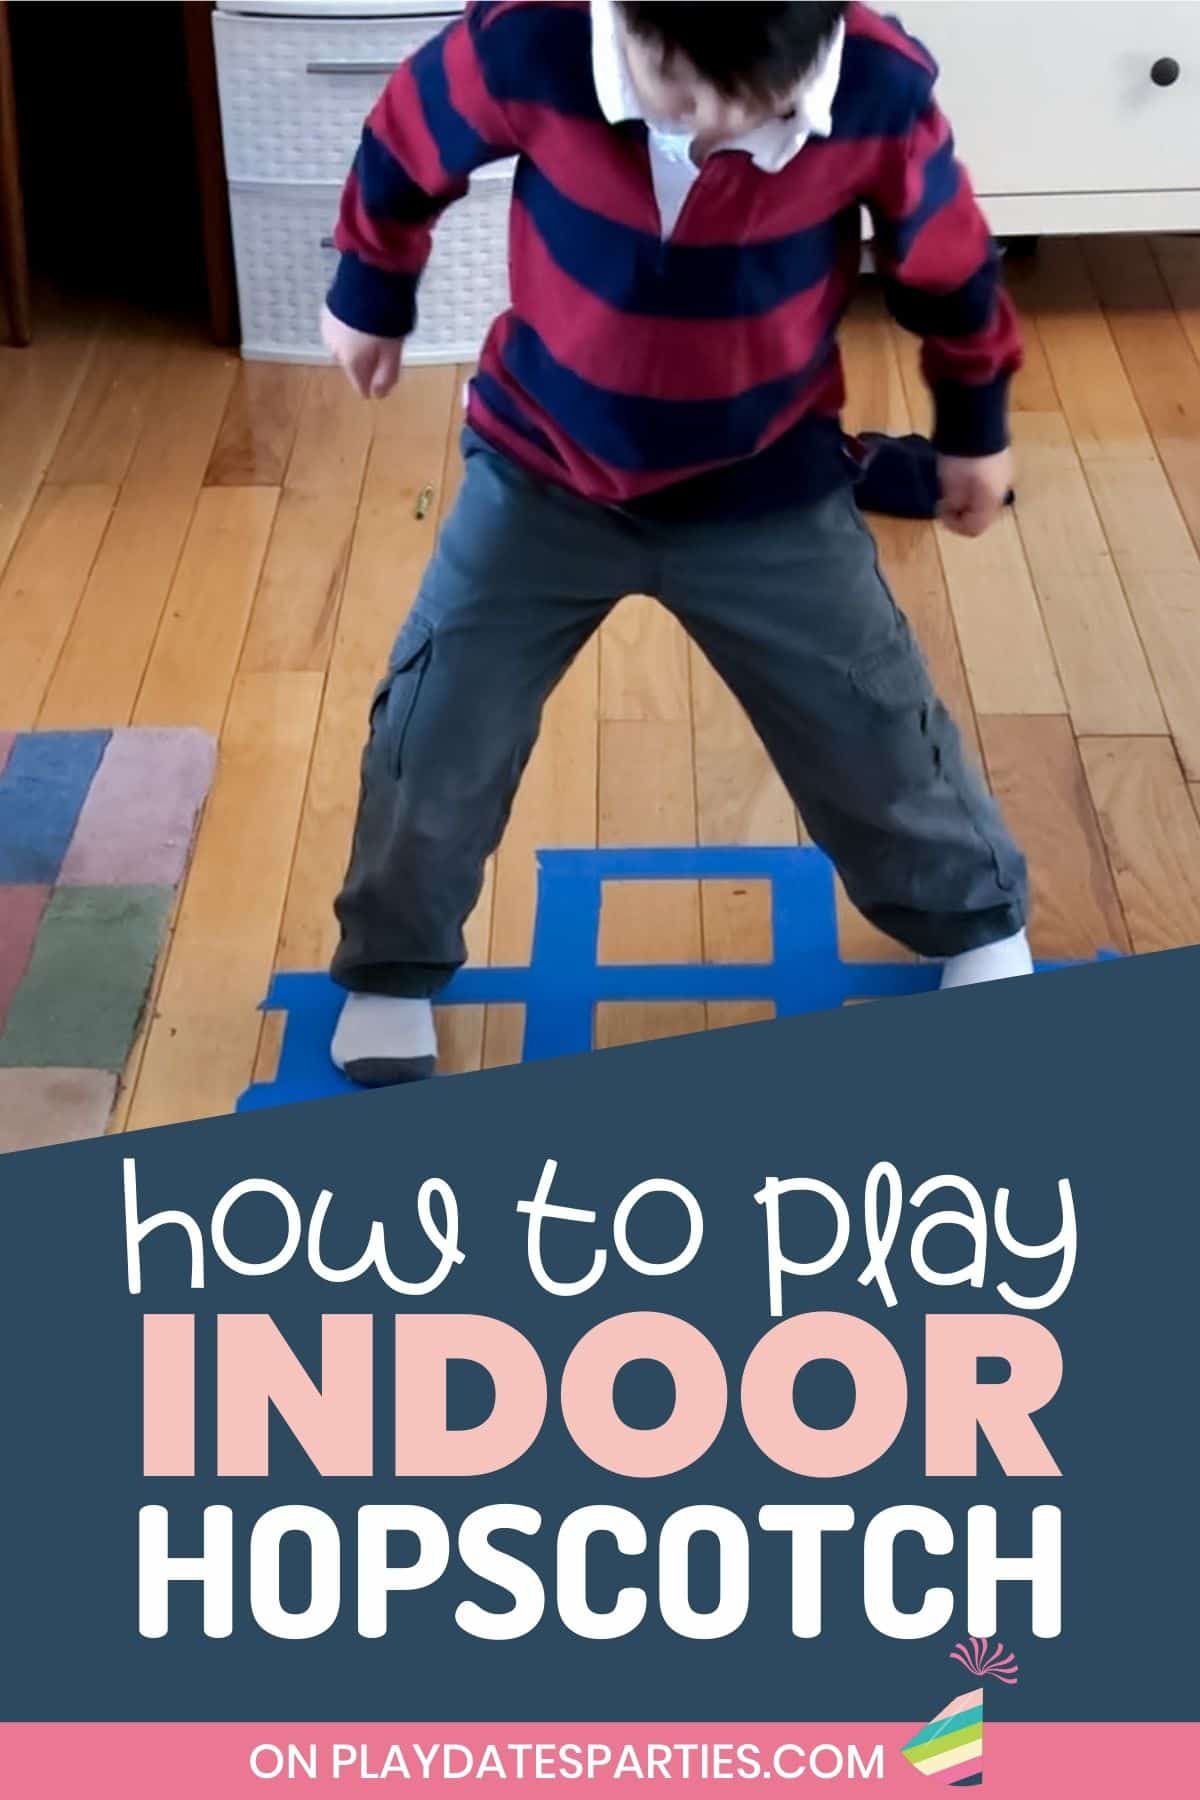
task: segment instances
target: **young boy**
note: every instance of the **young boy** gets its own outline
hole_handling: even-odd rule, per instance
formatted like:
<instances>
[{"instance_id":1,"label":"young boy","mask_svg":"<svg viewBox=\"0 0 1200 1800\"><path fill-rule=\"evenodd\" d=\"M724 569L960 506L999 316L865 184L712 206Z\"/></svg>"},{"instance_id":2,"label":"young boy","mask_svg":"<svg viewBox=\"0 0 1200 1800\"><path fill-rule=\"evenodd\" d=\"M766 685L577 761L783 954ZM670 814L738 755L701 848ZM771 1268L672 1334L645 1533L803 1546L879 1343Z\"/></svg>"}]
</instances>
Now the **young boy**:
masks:
<instances>
[{"instance_id":1,"label":"young boy","mask_svg":"<svg viewBox=\"0 0 1200 1800\"><path fill-rule=\"evenodd\" d=\"M945 525L974 536L996 520L1011 482L1005 396L1021 350L994 248L933 96L934 64L900 28L859 4L581 4L512 0L475 5L396 73L369 119L343 199L337 240L342 257L324 317L325 343L362 394L381 398L396 382L434 221L483 163L517 154L510 243L512 306L492 327L469 395L464 484L375 698L333 976L349 993L333 1042L333 1061L361 1084L389 1084L433 1073L436 1049L431 1001L465 959L463 932L537 734L544 702L584 643L624 594L650 591L681 620L746 709L806 823L867 918L924 957L944 959L944 987L1030 972L1024 863L932 688L921 655L879 572L874 544L854 505L855 449L838 426L843 387L835 333L859 272L861 207L873 217L875 255L894 317L924 339L924 369L934 394Z\"/></svg>"}]
</instances>

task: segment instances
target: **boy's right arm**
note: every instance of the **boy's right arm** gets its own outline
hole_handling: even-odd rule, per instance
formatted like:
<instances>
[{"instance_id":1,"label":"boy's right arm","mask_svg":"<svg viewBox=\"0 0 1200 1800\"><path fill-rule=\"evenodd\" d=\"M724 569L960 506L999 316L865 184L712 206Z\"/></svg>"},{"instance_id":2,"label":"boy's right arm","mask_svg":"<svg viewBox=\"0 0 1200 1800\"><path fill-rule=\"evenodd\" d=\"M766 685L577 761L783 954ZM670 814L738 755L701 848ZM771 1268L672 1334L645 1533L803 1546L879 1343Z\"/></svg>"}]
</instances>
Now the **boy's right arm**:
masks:
<instances>
[{"instance_id":1,"label":"boy's right arm","mask_svg":"<svg viewBox=\"0 0 1200 1800\"><path fill-rule=\"evenodd\" d=\"M321 318L325 345L362 395L383 397L398 378L403 340L415 326L417 287L432 247L432 227L446 207L466 192L471 171L518 150L502 101L495 96L488 66L491 33L499 53L491 52L503 87L504 5L475 5L397 69L367 120L355 161L343 192L334 241L342 257Z\"/></svg>"}]
</instances>

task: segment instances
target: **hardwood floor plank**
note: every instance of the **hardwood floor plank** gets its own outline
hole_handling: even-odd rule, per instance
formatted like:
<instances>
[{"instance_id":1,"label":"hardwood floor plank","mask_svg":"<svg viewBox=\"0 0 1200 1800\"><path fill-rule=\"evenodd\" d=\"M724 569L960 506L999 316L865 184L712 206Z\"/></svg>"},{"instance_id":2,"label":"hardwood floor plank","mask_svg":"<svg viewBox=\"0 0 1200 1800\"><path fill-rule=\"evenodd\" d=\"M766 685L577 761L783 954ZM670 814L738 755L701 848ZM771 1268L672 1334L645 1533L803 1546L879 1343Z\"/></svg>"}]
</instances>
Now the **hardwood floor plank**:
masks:
<instances>
[{"instance_id":1,"label":"hardwood floor plank","mask_svg":"<svg viewBox=\"0 0 1200 1800\"><path fill-rule=\"evenodd\" d=\"M694 716L693 747L695 766L698 842L707 845L735 844L784 845L798 842L798 821L791 799L740 704L697 646L689 645Z\"/></svg>"},{"instance_id":2,"label":"hardwood floor plank","mask_svg":"<svg viewBox=\"0 0 1200 1800\"><path fill-rule=\"evenodd\" d=\"M600 717L609 720L645 720L686 721L690 715L688 640L678 621L649 596L629 596L611 612L600 630Z\"/></svg>"},{"instance_id":3,"label":"hardwood floor plank","mask_svg":"<svg viewBox=\"0 0 1200 1800\"><path fill-rule=\"evenodd\" d=\"M169 329L151 316L122 322L102 337L92 357L47 472L49 483L119 485L125 478L170 354Z\"/></svg>"},{"instance_id":4,"label":"hardwood floor plank","mask_svg":"<svg viewBox=\"0 0 1200 1800\"><path fill-rule=\"evenodd\" d=\"M521 1063L525 1022L525 1009L522 1005L488 1006L487 1013L482 1068L511 1067Z\"/></svg>"},{"instance_id":5,"label":"hardwood floor plank","mask_svg":"<svg viewBox=\"0 0 1200 1800\"><path fill-rule=\"evenodd\" d=\"M275 490L260 488L215 488L203 489L133 714L135 725L197 726L216 734L221 729L277 502Z\"/></svg>"},{"instance_id":6,"label":"hardwood floor plank","mask_svg":"<svg viewBox=\"0 0 1200 1800\"><path fill-rule=\"evenodd\" d=\"M123 725L129 722L194 510L195 492L168 492L163 495L125 494L118 499L61 656L44 699L38 722L42 728L70 729L98 725Z\"/></svg>"},{"instance_id":7,"label":"hardwood floor plank","mask_svg":"<svg viewBox=\"0 0 1200 1800\"><path fill-rule=\"evenodd\" d=\"M599 842L603 845L663 847L696 843L696 812L691 731L687 722L603 721L600 729L599 816Z\"/></svg>"},{"instance_id":8,"label":"hardwood floor plank","mask_svg":"<svg viewBox=\"0 0 1200 1800\"><path fill-rule=\"evenodd\" d=\"M981 757L975 710L1057 712L1065 706L1053 657L1021 546L1008 517L981 541L962 540L931 523L871 518L884 570L925 651L937 687L978 761ZM920 365L921 348L914 338L893 323L888 332L914 429L928 433L932 427L932 405ZM1027 404L1050 380L1039 339L1034 357L1042 387L1026 386ZM1008 645L1007 655L996 655L1001 645Z\"/></svg>"},{"instance_id":9,"label":"hardwood floor plank","mask_svg":"<svg viewBox=\"0 0 1200 1800\"><path fill-rule=\"evenodd\" d=\"M1173 747L1167 738L1082 739L1080 751L1135 951L1145 953L1200 943L1200 826Z\"/></svg>"},{"instance_id":10,"label":"hardwood floor plank","mask_svg":"<svg viewBox=\"0 0 1200 1800\"><path fill-rule=\"evenodd\" d=\"M160 625L234 373L233 359L208 347L184 345L170 353L108 529L41 712L39 725L62 728L129 723Z\"/></svg>"},{"instance_id":11,"label":"hardwood floor plank","mask_svg":"<svg viewBox=\"0 0 1200 1800\"><path fill-rule=\"evenodd\" d=\"M603 897L599 934L598 961L606 965L653 965L678 962L701 963L705 958L700 906L691 904L690 885L666 879L607 884Z\"/></svg>"},{"instance_id":12,"label":"hardwood floor plank","mask_svg":"<svg viewBox=\"0 0 1200 1800\"><path fill-rule=\"evenodd\" d=\"M383 430L385 408L393 411L405 386L414 378L410 370L393 399L380 405L364 401L351 387L339 369L311 369L285 483L291 491L325 493L333 491L358 492L362 484L364 464L377 422ZM439 426L444 431L444 416L439 405Z\"/></svg>"},{"instance_id":13,"label":"hardwood floor plank","mask_svg":"<svg viewBox=\"0 0 1200 1800\"><path fill-rule=\"evenodd\" d=\"M240 676L231 699L217 777L181 904L173 942L128 1114L129 1130L228 1113L251 1078L261 1035L258 1008L269 982L321 693L321 678L313 673Z\"/></svg>"},{"instance_id":14,"label":"hardwood floor plank","mask_svg":"<svg viewBox=\"0 0 1200 1800\"><path fill-rule=\"evenodd\" d=\"M1152 248L1171 299L1194 354L1200 363L1200 238L1193 236L1160 236L1152 240Z\"/></svg>"},{"instance_id":15,"label":"hardwood floor plank","mask_svg":"<svg viewBox=\"0 0 1200 1800\"><path fill-rule=\"evenodd\" d=\"M248 628L242 664L246 672L325 671L331 656L357 516L357 496L337 493L322 495L283 490Z\"/></svg>"},{"instance_id":16,"label":"hardwood floor plank","mask_svg":"<svg viewBox=\"0 0 1200 1800\"><path fill-rule=\"evenodd\" d=\"M703 959L710 964L766 964L772 960L773 946L771 883L764 880L707 880L701 884L701 902ZM667 961L677 959L667 955L660 960Z\"/></svg>"},{"instance_id":17,"label":"hardwood floor plank","mask_svg":"<svg viewBox=\"0 0 1200 1800\"><path fill-rule=\"evenodd\" d=\"M720 1030L772 1020L776 1015L773 1003L754 1001L728 1001L724 1002L712 1002L707 1005L707 1030Z\"/></svg>"},{"instance_id":18,"label":"hardwood floor plank","mask_svg":"<svg viewBox=\"0 0 1200 1800\"><path fill-rule=\"evenodd\" d=\"M1074 737L1066 717L980 717L981 736L992 784L1010 827L1029 861L1032 899L1030 934L1036 956L1048 959L1090 958L1102 949L1128 950L1128 934Z\"/></svg>"},{"instance_id":19,"label":"hardwood floor plank","mask_svg":"<svg viewBox=\"0 0 1200 1800\"><path fill-rule=\"evenodd\" d=\"M1014 377L1010 391L1010 407L1013 413L1059 411L1061 404L1036 318L1022 316L1023 364Z\"/></svg>"},{"instance_id":20,"label":"hardwood floor plank","mask_svg":"<svg viewBox=\"0 0 1200 1800\"><path fill-rule=\"evenodd\" d=\"M703 1003L685 1002L630 1003L620 1002L602 1002L595 1008L594 1047L599 1050L693 1034L708 1029L707 1009Z\"/></svg>"},{"instance_id":21,"label":"hardwood floor plank","mask_svg":"<svg viewBox=\"0 0 1200 1800\"><path fill-rule=\"evenodd\" d=\"M221 426L204 477L205 485L238 486L282 486L287 470L311 371L303 365L242 362L236 373Z\"/></svg>"},{"instance_id":22,"label":"hardwood floor plank","mask_svg":"<svg viewBox=\"0 0 1200 1800\"><path fill-rule=\"evenodd\" d=\"M1006 258L1003 276L1019 315L1023 349L1023 365L1014 378L1010 391L1010 405L1013 412L1053 412L1061 410L1061 402L1053 377L1037 318L1036 265L1027 257Z\"/></svg>"},{"instance_id":23,"label":"hardwood floor plank","mask_svg":"<svg viewBox=\"0 0 1200 1800\"><path fill-rule=\"evenodd\" d=\"M324 671L329 663L373 427L372 409L352 389L339 370L311 370L279 508L249 626L243 660L246 671Z\"/></svg>"},{"instance_id":24,"label":"hardwood floor plank","mask_svg":"<svg viewBox=\"0 0 1200 1800\"><path fill-rule=\"evenodd\" d=\"M1084 463L1115 458L1155 459L1155 448L1106 318L1100 307L1079 240L1073 239L1044 239L1026 277L1025 293L1033 307L1037 329L1064 413Z\"/></svg>"},{"instance_id":25,"label":"hardwood floor plank","mask_svg":"<svg viewBox=\"0 0 1200 1800\"><path fill-rule=\"evenodd\" d=\"M94 353L100 332L98 320L82 318L70 308L52 307L39 322L37 341L22 349L0 346L0 420L20 422L20 429L0 429L0 573L5 566L44 477Z\"/></svg>"},{"instance_id":26,"label":"hardwood floor plank","mask_svg":"<svg viewBox=\"0 0 1200 1800\"><path fill-rule=\"evenodd\" d=\"M0 583L0 728L11 730L31 729L67 637L115 501L117 491L107 484L75 487L43 487L32 507Z\"/></svg>"},{"instance_id":27,"label":"hardwood floor plank","mask_svg":"<svg viewBox=\"0 0 1200 1800\"><path fill-rule=\"evenodd\" d=\"M1089 269L1130 382L1193 538L1200 547L1200 367L1181 321L1172 304L1157 263L1146 239L1106 238L1089 241L1086 252Z\"/></svg>"},{"instance_id":28,"label":"hardwood floor plank","mask_svg":"<svg viewBox=\"0 0 1200 1800\"><path fill-rule=\"evenodd\" d=\"M977 714L1058 714L1067 709L1050 642L1015 520L1008 514L982 538L969 540L937 526L937 539L971 695Z\"/></svg>"},{"instance_id":29,"label":"hardwood floor plank","mask_svg":"<svg viewBox=\"0 0 1200 1800\"><path fill-rule=\"evenodd\" d=\"M239 365L235 358L211 345L187 343L174 347L153 391L145 422L126 477L125 491L140 494L184 490L194 493L201 486Z\"/></svg>"},{"instance_id":30,"label":"hardwood floor plank","mask_svg":"<svg viewBox=\"0 0 1200 1800\"><path fill-rule=\"evenodd\" d=\"M1166 728L1159 696L1069 428L1060 413L1014 415L1013 434L1023 473L1016 521L1036 587L1069 710L1077 733L1160 733ZM1153 464L1134 464L1151 473Z\"/></svg>"},{"instance_id":31,"label":"hardwood floor plank","mask_svg":"<svg viewBox=\"0 0 1200 1800\"><path fill-rule=\"evenodd\" d=\"M1109 462L1093 466L1088 475L1116 569L1120 575L1170 729L1189 777L1200 777L1200 559L1160 465L1137 461L1129 463Z\"/></svg>"}]
</instances>

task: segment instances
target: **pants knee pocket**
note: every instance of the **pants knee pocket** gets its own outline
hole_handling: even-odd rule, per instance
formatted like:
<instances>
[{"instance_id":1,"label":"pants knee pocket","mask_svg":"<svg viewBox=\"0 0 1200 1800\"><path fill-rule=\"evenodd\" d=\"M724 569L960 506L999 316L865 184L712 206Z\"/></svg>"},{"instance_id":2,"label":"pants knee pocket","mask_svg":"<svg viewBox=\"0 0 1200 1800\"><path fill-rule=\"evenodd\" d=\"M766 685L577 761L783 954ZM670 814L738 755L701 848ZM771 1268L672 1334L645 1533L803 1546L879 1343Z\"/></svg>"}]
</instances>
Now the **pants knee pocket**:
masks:
<instances>
[{"instance_id":1,"label":"pants knee pocket","mask_svg":"<svg viewBox=\"0 0 1200 1800\"><path fill-rule=\"evenodd\" d=\"M867 779L869 783L882 782L893 796L920 792L935 807L947 799L990 862L1001 900L1016 891L1023 881L1023 869L981 775L976 775L966 760L956 725L935 694L922 656L904 619L895 637L849 672L854 691L867 702L878 730L879 767Z\"/></svg>"},{"instance_id":2,"label":"pants knee pocket","mask_svg":"<svg viewBox=\"0 0 1200 1800\"><path fill-rule=\"evenodd\" d=\"M911 783L926 785L931 773L941 768L942 753L934 692L922 657L906 623L899 618L896 632L880 647L848 669L849 684L857 702L857 729L863 736L864 780L896 791Z\"/></svg>"},{"instance_id":3,"label":"pants knee pocket","mask_svg":"<svg viewBox=\"0 0 1200 1800\"><path fill-rule=\"evenodd\" d=\"M929 704L933 698L931 685L921 653L906 621L898 615L895 632L886 643L850 667L849 674L851 684L860 695L885 712L900 712Z\"/></svg>"},{"instance_id":4,"label":"pants knee pocket","mask_svg":"<svg viewBox=\"0 0 1200 1800\"><path fill-rule=\"evenodd\" d=\"M423 620L409 620L396 644L388 673L377 689L372 704L370 719L371 742L382 759L387 773L394 777L400 775L405 741L433 653L433 631Z\"/></svg>"}]
</instances>

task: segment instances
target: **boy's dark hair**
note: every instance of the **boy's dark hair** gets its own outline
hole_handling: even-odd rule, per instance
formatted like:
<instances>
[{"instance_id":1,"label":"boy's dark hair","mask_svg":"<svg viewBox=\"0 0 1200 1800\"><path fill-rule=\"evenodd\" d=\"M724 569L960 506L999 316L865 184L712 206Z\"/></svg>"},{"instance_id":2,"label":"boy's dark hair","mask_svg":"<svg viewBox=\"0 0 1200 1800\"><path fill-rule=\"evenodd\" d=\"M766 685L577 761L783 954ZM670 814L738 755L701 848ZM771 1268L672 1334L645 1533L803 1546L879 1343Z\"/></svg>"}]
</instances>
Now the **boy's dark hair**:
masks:
<instances>
[{"instance_id":1,"label":"boy's dark hair","mask_svg":"<svg viewBox=\"0 0 1200 1800\"><path fill-rule=\"evenodd\" d=\"M750 94L765 101L789 93L812 67L847 9L845 0L779 0L775 3L759 3L755 0L704 0L700 3L676 0L661 4L622 0L620 11L632 32L660 44L666 52L681 51L705 80L727 96Z\"/></svg>"}]
</instances>

